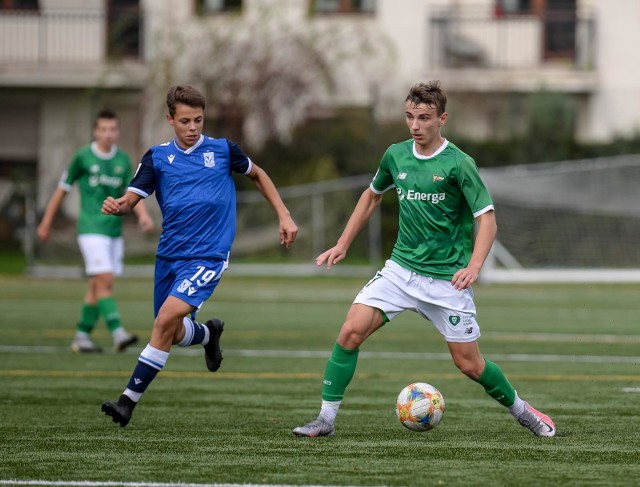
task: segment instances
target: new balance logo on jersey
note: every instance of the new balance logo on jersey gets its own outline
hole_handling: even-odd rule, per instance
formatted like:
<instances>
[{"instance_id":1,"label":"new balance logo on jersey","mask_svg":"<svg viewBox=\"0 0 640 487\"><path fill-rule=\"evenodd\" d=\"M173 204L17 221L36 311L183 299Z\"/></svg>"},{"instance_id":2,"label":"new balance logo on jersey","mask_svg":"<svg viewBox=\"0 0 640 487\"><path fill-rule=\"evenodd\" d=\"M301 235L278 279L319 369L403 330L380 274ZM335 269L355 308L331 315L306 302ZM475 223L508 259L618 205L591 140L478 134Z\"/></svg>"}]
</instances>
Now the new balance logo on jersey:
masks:
<instances>
[{"instance_id":1,"label":"new balance logo on jersey","mask_svg":"<svg viewBox=\"0 0 640 487\"><path fill-rule=\"evenodd\" d=\"M398 174L397 178L401 180L402 180L406 179L407 175L407 173L403 172L402 172Z\"/></svg>"},{"instance_id":2,"label":"new balance logo on jersey","mask_svg":"<svg viewBox=\"0 0 640 487\"><path fill-rule=\"evenodd\" d=\"M170 164L172 164L174 160L175 156L176 155L172 154L167 156L168 159Z\"/></svg>"},{"instance_id":3,"label":"new balance logo on jersey","mask_svg":"<svg viewBox=\"0 0 640 487\"><path fill-rule=\"evenodd\" d=\"M214 167L215 165L214 153L212 152L205 152L204 154L203 152L204 159L204 163L205 167Z\"/></svg>"},{"instance_id":4,"label":"new balance logo on jersey","mask_svg":"<svg viewBox=\"0 0 640 487\"><path fill-rule=\"evenodd\" d=\"M436 204L445 199L445 193L424 193L412 190L407 191L407 200L414 201L427 201Z\"/></svg>"}]
</instances>

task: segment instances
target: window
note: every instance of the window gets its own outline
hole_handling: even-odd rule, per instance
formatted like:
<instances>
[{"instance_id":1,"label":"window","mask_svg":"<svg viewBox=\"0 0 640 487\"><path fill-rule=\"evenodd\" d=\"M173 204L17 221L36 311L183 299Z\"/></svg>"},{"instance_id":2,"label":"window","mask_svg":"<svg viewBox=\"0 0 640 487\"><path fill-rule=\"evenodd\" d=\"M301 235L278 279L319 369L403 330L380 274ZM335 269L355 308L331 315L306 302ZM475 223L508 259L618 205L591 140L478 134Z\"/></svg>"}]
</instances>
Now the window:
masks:
<instances>
[{"instance_id":1,"label":"window","mask_svg":"<svg viewBox=\"0 0 640 487\"><path fill-rule=\"evenodd\" d=\"M374 13L376 8L376 0L312 0L311 8L313 12L322 13Z\"/></svg>"},{"instance_id":2,"label":"window","mask_svg":"<svg viewBox=\"0 0 640 487\"><path fill-rule=\"evenodd\" d=\"M140 26L141 22L139 0L109 0L107 16L107 22L108 42L107 47L109 57L116 59L129 58L135 58L139 57L140 45Z\"/></svg>"},{"instance_id":3,"label":"window","mask_svg":"<svg viewBox=\"0 0 640 487\"><path fill-rule=\"evenodd\" d=\"M12 9L21 10L39 10L39 4L38 0L0 0L0 10L8 10Z\"/></svg>"},{"instance_id":4,"label":"window","mask_svg":"<svg viewBox=\"0 0 640 487\"><path fill-rule=\"evenodd\" d=\"M532 13L532 0L496 0L495 9L496 16L499 17L514 15L524 15Z\"/></svg>"},{"instance_id":5,"label":"window","mask_svg":"<svg viewBox=\"0 0 640 487\"><path fill-rule=\"evenodd\" d=\"M197 0L197 9L198 13L203 14L225 12L236 12L242 10L242 0Z\"/></svg>"},{"instance_id":6,"label":"window","mask_svg":"<svg viewBox=\"0 0 640 487\"><path fill-rule=\"evenodd\" d=\"M543 49L545 59L561 58L571 58L575 57L576 17L576 0L495 0L495 13L498 18L521 15L533 15L540 19L543 25Z\"/></svg>"}]
</instances>

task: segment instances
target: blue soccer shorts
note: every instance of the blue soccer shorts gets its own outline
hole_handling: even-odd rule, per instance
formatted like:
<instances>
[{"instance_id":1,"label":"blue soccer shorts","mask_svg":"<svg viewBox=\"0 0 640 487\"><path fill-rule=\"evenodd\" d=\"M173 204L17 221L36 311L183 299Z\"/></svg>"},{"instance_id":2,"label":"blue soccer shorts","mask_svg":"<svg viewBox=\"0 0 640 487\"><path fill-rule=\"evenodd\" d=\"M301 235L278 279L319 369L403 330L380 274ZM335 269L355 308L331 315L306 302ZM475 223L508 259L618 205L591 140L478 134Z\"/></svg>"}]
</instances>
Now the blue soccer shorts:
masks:
<instances>
[{"instance_id":1,"label":"blue soccer shorts","mask_svg":"<svg viewBox=\"0 0 640 487\"><path fill-rule=\"evenodd\" d=\"M210 260L206 259L172 260L157 258L155 268L154 291L154 317L156 317L162 305L169 296L174 296L199 310L203 303L210 297L220 281L221 276L228 267L228 260Z\"/></svg>"}]
</instances>

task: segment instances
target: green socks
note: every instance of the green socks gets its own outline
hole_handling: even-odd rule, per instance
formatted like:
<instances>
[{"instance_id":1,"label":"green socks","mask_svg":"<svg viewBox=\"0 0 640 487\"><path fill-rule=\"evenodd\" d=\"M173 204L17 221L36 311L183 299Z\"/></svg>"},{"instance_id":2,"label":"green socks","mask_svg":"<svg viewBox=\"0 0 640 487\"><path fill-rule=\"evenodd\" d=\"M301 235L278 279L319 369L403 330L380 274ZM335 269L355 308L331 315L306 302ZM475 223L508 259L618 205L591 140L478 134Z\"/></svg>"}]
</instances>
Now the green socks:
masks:
<instances>
[{"instance_id":1,"label":"green socks","mask_svg":"<svg viewBox=\"0 0 640 487\"><path fill-rule=\"evenodd\" d=\"M99 314L98 307L94 305L84 304L82 308L80 321L77 325L77 330L83 332L87 334L91 334L96 324Z\"/></svg>"},{"instance_id":2,"label":"green socks","mask_svg":"<svg viewBox=\"0 0 640 487\"><path fill-rule=\"evenodd\" d=\"M505 407L511 407L514 403L516 396L516 391L507 379L500 367L489 360L485 359L485 367L480 377L477 382L484 387L486 393Z\"/></svg>"},{"instance_id":3,"label":"green socks","mask_svg":"<svg viewBox=\"0 0 640 487\"><path fill-rule=\"evenodd\" d=\"M109 298L98 299L97 306L101 315L102 315L105 321L110 332L122 327L120 314L117 308L117 306L114 298L108 297Z\"/></svg>"},{"instance_id":4,"label":"green socks","mask_svg":"<svg viewBox=\"0 0 640 487\"><path fill-rule=\"evenodd\" d=\"M336 343L334 347L330 358L326 365L322 390L322 399L326 401L342 401L346 388L353 377L356 368L359 349L352 350L346 349Z\"/></svg>"}]
</instances>

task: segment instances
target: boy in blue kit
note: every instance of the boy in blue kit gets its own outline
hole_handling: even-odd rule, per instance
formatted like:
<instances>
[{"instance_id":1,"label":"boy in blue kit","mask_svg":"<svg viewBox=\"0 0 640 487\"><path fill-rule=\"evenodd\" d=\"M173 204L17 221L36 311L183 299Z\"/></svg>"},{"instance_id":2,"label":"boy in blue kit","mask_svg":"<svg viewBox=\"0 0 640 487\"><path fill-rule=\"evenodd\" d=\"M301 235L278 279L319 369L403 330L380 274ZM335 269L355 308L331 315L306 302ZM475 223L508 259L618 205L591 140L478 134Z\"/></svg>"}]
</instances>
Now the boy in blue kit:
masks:
<instances>
[{"instance_id":1,"label":"boy in blue kit","mask_svg":"<svg viewBox=\"0 0 640 487\"><path fill-rule=\"evenodd\" d=\"M154 289L154 322L150 342L141 353L127 387L117 401L108 401L102 404L102 411L123 427L129 423L133 410L148 386L165 364L173 344L184 347L203 344L207 368L214 373L220 366L222 358L219 342L224 323L215 317L203 324L195 321L195 313L212 294L228 264L229 254L235 234L236 218L236 196L232 172L246 174L275 210L279 218L280 242L288 248L295 240L298 229L270 177L244 154L236 144L226 139L216 139L202 135L204 119L205 97L190 85L178 85L170 88L167 94L168 120L176 135L175 140L152 147L143 157L125 195L117 199L109 197L103 203L102 212L111 215L121 215L131 212L138 202L155 192L163 217L162 232L157 250Z\"/></svg>"}]
</instances>

